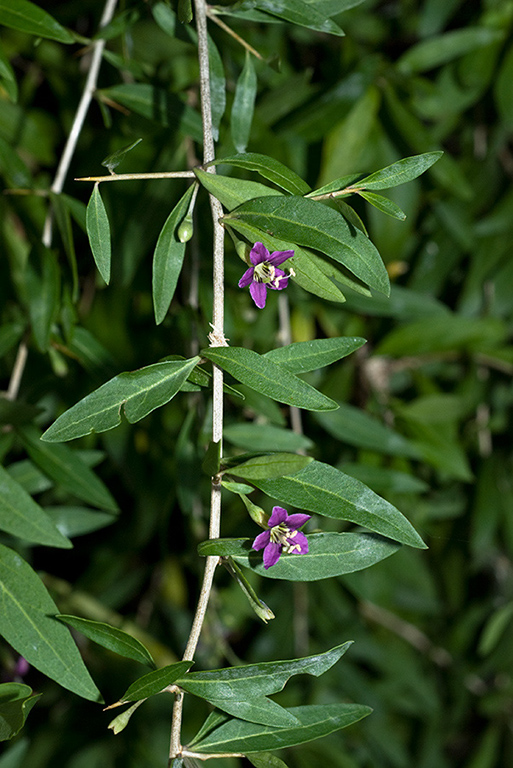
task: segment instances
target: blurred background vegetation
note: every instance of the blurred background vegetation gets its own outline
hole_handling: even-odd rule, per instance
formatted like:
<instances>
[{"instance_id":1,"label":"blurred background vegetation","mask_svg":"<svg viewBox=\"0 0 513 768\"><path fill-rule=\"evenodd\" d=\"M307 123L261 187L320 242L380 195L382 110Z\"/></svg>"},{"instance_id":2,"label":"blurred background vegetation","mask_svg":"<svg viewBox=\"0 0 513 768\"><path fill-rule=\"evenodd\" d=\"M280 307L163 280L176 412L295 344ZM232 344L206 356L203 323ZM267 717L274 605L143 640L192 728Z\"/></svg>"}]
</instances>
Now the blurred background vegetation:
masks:
<instances>
[{"instance_id":1,"label":"blurred background vegetation","mask_svg":"<svg viewBox=\"0 0 513 768\"><path fill-rule=\"evenodd\" d=\"M325 677L290 682L279 700L284 705L352 700L372 706L375 712L353 728L282 754L290 768L321 764L335 768L499 768L513 763L513 489L512 422L513 224L513 2L509 0L325 0L347 35L339 39L282 23L259 24L223 15L223 20L260 52L256 108L248 150L275 156L315 186L349 173L373 171L409 155L443 148L445 156L419 179L385 193L408 214L405 222L390 218L359 200L355 204L389 269L393 284L391 299L347 294L346 304L325 303L294 285L288 291L293 341L341 335L362 336L369 342L350 358L307 379L342 405L337 413L304 415L304 435L295 445L357 477L396 505L412 522L428 544L429 551L406 549L363 573L305 585L264 580L254 584L277 618L261 626L229 573L219 573L196 663L209 667L320 652L349 639L356 643ZM185 188L183 181L136 181L102 185L113 236L113 279L107 288L96 272L82 224L91 186L71 177L101 174L104 156L142 137L118 172L185 170L201 158L195 38L183 24L171 29L158 1L124 0L110 27L99 83L64 189L73 223L58 224L54 241L60 277L48 343L30 332L40 277L29 280L25 267L30 247L40 241L48 201L44 196L11 194L14 189L48 190L84 85L89 51L2 28L0 70L0 218L0 372L2 389L7 389L20 340L28 334L29 353L18 397L41 430L66 408L112 376L175 354L189 355L205 343L211 317L210 211L204 194L196 207L195 232L177 294L163 324L155 328L151 298L151 258L159 230ZM120 508L119 517L88 508L32 465L14 432L0 434L0 453L7 467L75 539L72 551L26 546L2 534L1 540L17 548L40 573L62 611L119 624L144 639L161 665L180 658L188 634L203 566L195 545L207 536L208 480L199 470L208 439L209 404L193 392L177 398L142 421L73 443L108 485ZM30 669L22 679L43 695L19 738L5 746L0 768L119 768L160 768L166 764L171 702L158 696L140 708L125 731L115 738L106 728L111 717ZM279 344L278 296L260 313L236 286L244 267L228 243L226 335L232 343L264 351ZM227 398L226 450L271 449L291 434L260 429L262 425L286 428L289 414L266 398L249 394L245 403ZM107 703L114 702L144 669L78 637L82 654ZM211 23L210 32L222 59L227 82L227 111L220 130L217 157L233 153L229 127L230 106L245 54L238 42ZM93 36L103 7L99 0L41 0L38 4L80 35ZM237 498L226 495L223 536L252 536L253 526ZM129 88L142 82L158 89L160 110L134 101ZM186 703L186 736L192 736L208 710L197 700ZM16 679L17 654L0 643L2 680ZM199 291L194 290L195 263L199 263ZM235 766L238 761L218 760L220 768Z\"/></svg>"}]
</instances>

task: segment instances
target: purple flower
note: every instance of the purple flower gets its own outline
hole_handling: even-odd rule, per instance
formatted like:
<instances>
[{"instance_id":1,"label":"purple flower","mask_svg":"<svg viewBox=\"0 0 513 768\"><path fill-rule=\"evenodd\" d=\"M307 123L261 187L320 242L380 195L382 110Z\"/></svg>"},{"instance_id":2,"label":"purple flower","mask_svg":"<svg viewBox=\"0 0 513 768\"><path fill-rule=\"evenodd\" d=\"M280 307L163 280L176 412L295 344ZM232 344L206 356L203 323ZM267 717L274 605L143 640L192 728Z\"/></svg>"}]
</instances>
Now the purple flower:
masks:
<instances>
[{"instance_id":1,"label":"purple flower","mask_svg":"<svg viewBox=\"0 0 513 768\"><path fill-rule=\"evenodd\" d=\"M253 265L243 275L238 284L241 289L250 285L250 293L257 307L261 309L265 307L268 287L274 290L282 290L287 287L289 277L295 274L293 269L289 269L289 275L277 267L294 255L294 251L276 251L271 254L261 242L256 242L250 252L250 260Z\"/></svg>"},{"instance_id":2,"label":"purple flower","mask_svg":"<svg viewBox=\"0 0 513 768\"><path fill-rule=\"evenodd\" d=\"M276 564L283 552L290 553L304 554L308 552L308 542L306 536L298 530L312 517L305 514L295 514L289 515L285 509L275 506L268 521L269 530L258 535L253 542L252 548L256 550L264 549L263 560L264 568L267 569Z\"/></svg>"}]
</instances>

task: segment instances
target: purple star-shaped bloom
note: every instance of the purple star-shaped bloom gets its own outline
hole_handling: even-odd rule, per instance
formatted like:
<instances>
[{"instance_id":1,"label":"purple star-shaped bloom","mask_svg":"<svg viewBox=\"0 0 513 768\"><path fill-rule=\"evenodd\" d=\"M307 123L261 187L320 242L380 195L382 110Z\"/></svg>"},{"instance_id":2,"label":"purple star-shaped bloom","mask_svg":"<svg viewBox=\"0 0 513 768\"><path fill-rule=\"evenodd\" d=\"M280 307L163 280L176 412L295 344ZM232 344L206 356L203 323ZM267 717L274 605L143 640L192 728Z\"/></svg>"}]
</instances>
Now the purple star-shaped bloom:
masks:
<instances>
[{"instance_id":1,"label":"purple star-shaped bloom","mask_svg":"<svg viewBox=\"0 0 513 768\"><path fill-rule=\"evenodd\" d=\"M308 552L308 542L306 536L298 530L312 517L305 514L295 514L289 515L285 509L275 506L268 521L269 530L258 535L253 542L252 548L256 550L264 549L263 560L265 570L277 563L282 553L291 553L304 554Z\"/></svg>"},{"instance_id":2,"label":"purple star-shaped bloom","mask_svg":"<svg viewBox=\"0 0 513 768\"><path fill-rule=\"evenodd\" d=\"M261 309L265 307L268 287L274 290L282 290L287 287L289 277L294 275L294 271L290 269L288 274L277 267L294 255L294 251L277 251L270 254L268 250L261 242L256 242L250 252L250 260L253 265L243 275L238 284L241 289L250 285L250 293L257 307Z\"/></svg>"}]
</instances>

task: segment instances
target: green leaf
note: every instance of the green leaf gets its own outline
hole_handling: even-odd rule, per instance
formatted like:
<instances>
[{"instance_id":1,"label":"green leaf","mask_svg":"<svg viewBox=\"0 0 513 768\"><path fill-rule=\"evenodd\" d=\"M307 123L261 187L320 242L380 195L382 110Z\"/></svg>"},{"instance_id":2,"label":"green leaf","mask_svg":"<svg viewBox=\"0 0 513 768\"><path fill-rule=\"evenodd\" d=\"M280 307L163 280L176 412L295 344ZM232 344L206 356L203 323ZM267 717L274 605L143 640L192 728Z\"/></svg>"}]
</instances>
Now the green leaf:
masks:
<instances>
[{"instance_id":1,"label":"green leaf","mask_svg":"<svg viewBox=\"0 0 513 768\"><path fill-rule=\"evenodd\" d=\"M287 768L286 764L279 758L271 753L263 752L259 753L248 754L247 760L256 768Z\"/></svg>"},{"instance_id":2,"label":"green leaf","mask_svg":"<svg viewBox=\"0 0 513 768\"><path fill-rule=\"evenodd\" d=\"M101 700L100 694L93 682L67 629L54 618L58 610L39 578L27 563L14 551L0 544L0 590L2 609L0 613L0 633L10 645L32 665L65 688L84 698L94 701Z\"/></svg>"},{"instance_id":3,"label":"green leaf","mask_svg":"<svg viewBox=\"0 0 513 768\"><path fill-rule=\"evenodd\" d=\"M404 158L356 182L352 186L359 190L378 190L391 188L410 181L418 177L423 173L442 157L444 151L434 151Z\"/></svg>"},{"instance_id":4,"label":"green leaf","mask_svg":"<svg viewBox=\"0 0 513 768\"><path fill-rule=\"evenodd\" d=\"M301 0L250 0L250 2L243 2L240 6L240 10L255 8L275 16L286 21L318 31L336 35L337 36L344 36L343 30L333 21L310 4Z\"/></svg>"},{"instance_id":5,"label":"green leaf","mask_svg":"<svg viewBox=\"0 0 513 768\"><path fill-rule=\"evenodd\" d=\"M0 465L0 529L14 536L32 543L63 548L71 548L72 544L67 537L62 534L51 519L23 488L16 482L4 468Z\"/></svg>"},{"instance_id":6,"label":"green leaf","mask_svg":"<svg viewBox=\"0 0 513 768\"><path fill-rule=\"evenodd\" d=\"M125 83L97 91L98 97L114 101L124 106L147 119L168 127L177 128L183 132L190 135L193 140L202 142L202 129L200 115L190 107L179 100L176 96L165 90L146 83Z\"/></svg>"},{"instance_id":7,"label":"green leaf","mask_svg":"<svg viewBox=\"0 0 513 768\"><path fill-rule=\"evenodd\" d=\"M118 166L122 161L128 152L129 152L139 144L142 140L142 138L138 138L138 139L108 155L100 164L105 167L112 173Z\"/></svg>"},{"instance_id":8,"label":"green leaf","mask_svg":"<svg viewBox=\"0 0 513 768\"><path fill-rule=\"evenodd\" d=\"M412 46L398 59L397 66L400 72L408 74L423 72L446 63L458 57L499 40L505 35L501 30L483 26L481 27L470 27L450 31L440 36L431 37Z\"/></svg>"},{"instance_id":9,"label":"green leaf","mask_svg":"<svg viewBox=\"0 0 513 768\"><path fill-rule=\"evenodd\" d=\"M271 350L264 355L268 359L283 366L295 374L316 370L344 358L361 347L366 343L365 339L357 337L335 337L337 338L318 339L302 342L297 342Z\"/></svg>"},{"instance_id":10,"label":"green leaf","mask_svg":"<svg viewBox=\"0 0 513 768\"><path fill-rule=\"evenodd\" d=\"M208 39L208 50L210 67L209 72L213 137L216 142L219 137L219 128L226 106L226 83L223 62L217 47L209 34Z\"/></svg>"},{"instance_id":11,"label":"green leaf","mask_svg":"<svg viewBox=\"0 0 513 768\"><path fill-rule=\"evenodd\" d=\"M57 618L83 634L95 643L124 657L138 661L143 664L154 667L155 663L148 649L138 640L124 631L105 623L86 619L66 614L57 614Z\"/></svg>"},{"instance_id":12,"label":"green leaf","mask_svg":"<svg viewBox=\"0 0 513 768\"><path fill-rule=\"evenodd\" d=\"M223 222L237 229L239 222L247 222L272 235L300 245L318 250L341 263L368 286L388 295L390 290L388 274L376 248L362 232L348 223L340 213L319 202L298 196L282 197L261 197L244 203L223 218Z\"/></svg>"},{"instance_id":13,"label":"green leaf","mask_svg":"<svg viewBox=\"0 0 513 768\"><path fill-rule=\"evenodd\" d=\"M271 453L266 455L252 458L237 465L230 463L230 467L226 471L230 474L248 480L276 477L295 473L308 464L312 460L309 456L304 456L291 453Z\"/></svg>"},{"instance_id":14,"label":"green leaf","mask_svg":"<svg viewBox=\"0 0 513 768\"><path fill-rule=\"evenodd\" d=\"M84 398L61 415L42 436L43 440L50 442L67 441L94 432L103 432L121 424L121 407L130 423L135 423L159 407L170 401L176 394L200 359L196 357L189 360L157 363L135 371L121 373Z\"/></svg>"},{"instance_id":15,"label":"green leaf","mask_svg":"<svg viewBox=\"0 0 513 768\"><path fill-rule=\"evenodd\" d=\"M161 668L141 677L132 684L121 698L119 702L138 701L160 693L165 687L174 683L193 665L194 661L181 661Z\"/></svg>"},{"instance_id":16,"label":"green leaf","mask_svg":"<svg viewBox=\"0 0 513 768\"><path fill-rule=\"evenodd\" d=\"M219 708L242 719L274 726L284 727L298 725L298 720L289 712L265 697L283 689L290 677L299 674L308 674L318 677L332 667L353 643L347 642L325 653L290 661L268 662L200 672L193 672L178 680L178 685L188 692L205 699Z\"/></svg>"},{"instance_id":17,"label":"green leaf","mask_svg":"<svg viewBox=\"0 0 513 768\"><path fill-rule=\"evenodd\" d=\"M13 682L0 684L0 741L4 741L9 740L18 734L24 725L27 717L34 705L42 694L33 695L32 689L28 685Z\"/></svg>"},{"instance_id":18,"label":"green leaf","mask_svg":"<svg viewBox=\"0 0 513 768\"><path fill-rule=\"evenodd\" d=\"M196 185L192 184L170 213L159 235L153 258L152 283L152 290L155 318L157 326L164 320L174 295L184 259L186 246L185 242L181 242L178 236L178 228L187 214Z\"/></svg>"},{"instance_id":19,"label":"green leaf","mask_svg":"<svg viewBox=\"0 0 513 768\"><path fill-rule=\"evenodd\" d=\"M396 328L388 334L378 346L376 350L378 354L400 357L445 352L452 350L477 351L502 344L506 338L506 329L504 325L498 318L490 317L481 318L452 314L445 314L431 317L428 322L424 320L415 321Z\"/></svg>"},{"instance_id":20,"label":"green leaf","mask_svg":"<svg viewBox=\"0 0 513 768\"><path fill-rule=\"evenodd\" d=\"M177 12L178 18L181 23L190 23L193 18L193 13L192 4L191 0L178 0L178 5Z\"/></svg>"},{"instance_id":21,"label":"green leaf","mask_svg":"<svg viewBox=\"0 0 513 768\"><path fill-rule=\"evenodd\" d=\"M332 410L336 407L334 402L282 367L251 350L239 347L217 347L202 350L200 354L231 374L234 378L258 392L280 402L309 410Z\"/></svg>"},{"instance_id":22,"label":"green leaf","mask_svg":"<svg viewBox=\"0 0 513 768\"><path fill-rule=\"evenodd\" d=\"M277 563L268 569L264 569L261 553L252 549L253 539L221 539L202 542L198 547L199 554L204 556L211 555L229 557L239 565L249 569L261 576L292 581L314 581L338 576L367 568L388 557L399 549L400 545L388 539L375 534L361 533L318 533L307 535L309 550L307 554L283 554Z\"/></svg>"},{"instance_id":23,"label":"green leaf","mask_svg":"<svg viewBox=\"0 0 513 768\"><path fill-rule=\"evenodd\" d=\"M116 521L117 516L111 512L103 512L85 507L79 506L60 505L58 506L45 506L44 510L62 534L71 538L93 532L112 524Z\"/></svg>"},{"instance_id":24,"label":"green leaf","mask_svg":"<svg viewBox=\"0 0 513 768\"><path fill-rule=\"evenodd\" d=\"M131 717L142 703L143 703L144 699L137 702L114 718L107 727L113 731L114 735L118 734L124 730L128 724Z\"/></svg>"},{"instance_id":25,"label":"green leaf","mask_svg":"<svg viewBox=\"0 0 513 768\"><path fill-rule=\"evenodd\" d=\"M291 430L279 428L269 424L245 423L227 425L224 430L224 438L229 442L238 447L246 450L265 451L273 450L291 452L311 449L313 445L312 441L304 435L298 434ZM245 494L249 491L241 491Z\"/></svg>"},{"instance_id":26,"label":"green leaf","mask_svg":"<svg viewBox=\"0 0 513 768\"><path fill-rule=\"evenodd\" d=\"M238 152L244 152L248 143L250 135L257 89L257 80L251 54L246 49L245 63L241 73L237 81L231 115L231 132L232 140Z\"/></svg>"},{"instance_id":27,"label":"green leaf","mask_svg":"<svg viewBox=\"0 0 513 768\"><path fill-rule=\"evenodd\" d=\"M269 156L257 153L241 153L243 154L233 155L214 161L213 165L228 165L239 167L258 172L262 176L280 187L291 194L302 195L310 191L310 186L293 171L279 161Z\"/></svg>"},{"instance_id":28,"label":"green leaf","mask_svg":"<svg viewBox=\"0 0 513 768\"><path fill-rule=\"evenodd\" d=\"M391 200L381 195L370 192L360 191L359 195L377 209L390 216L399 220L404 220L406 216L402 209Z\"/></svg>"},{"instance_id":29,"label":"green leaf","mask_svg":"<svg viewBox=\"0 0 513 768\"><path fill-rule=\"evenodd\" d=\"M15 73L8 59L5 55L1 47L0 48L0 77L2 80L2 85L10 100L15 103L18 98L18 86ZM24 173L24 167L22 162L18 163L18 157L16 153L12 151L12 156L15 158L13 164L19 165L23 175ZM2 146L0 149L0 157L4 154L3 150L4 143L2 139ZM1 158L5 163L4 157Z\"/></svg>"},{"instance_id":30,"label":"green leaf","mask_svg":"<svg viewBox=\"0 0 513 768\"><path fill-rule=\"evenodd\" d=\"M89 467L77 452L64 445L49 445L41 441L40 431L32 427L24 427L17 430L31 459L41 468L44 473L68 492L94 506L113 511L117 511L118 507L105 485Z\"/></svg>"},{"instance_id":31,"label":"green leaf","mask_svg":"<svg viewBox=\"0 0 513 768\"><path fill-rule=\"evenodd\" d=\"M370 414L346 403L338 403L339 409L327 419L319 415L317 419L328 433L344 443L390 455L403 456L416 459L420 458L419 450L413 443L398 432L392 429Z\"/></svg>"},{"instance_id":32,"label":"green leaf","mask_svg":"<svg viewBox=\"0 0 513 768\"><path fill-rule=\"evenodd\" d=\"M409 522L394 506L380 497L360 482L325 463L314 461L294 475L279 478L253 481L256 486L269 496L281 502L331 518L346 520L363 526L370 530L404 544L419 548L425 548L425 544Z\"/></svg>"},{"instance_id":33,"label":"green leaf","mask_svg":"<svg viewBox=\"0 0 513 768\"><path fill-rule=\"evenodd\" d=\"M210 440L202 465L202 470L207 476L212 477L218 473L220 469L221 451L221 441L215 442Z\"/></svg>"},{"instance_id":34,"label":"green leaf","mask_svg":"<svg viewBox=\"0 0 513 768\"><path fill-rule=\"evenodd\" d=\"M71 214L69 207L62 198L61 194L55 194L50 191L50 197L55 218L71 270L73 285L72 292L73 302L77 302L79 294L78 275L77 261L72 229Z\"/></svg>"},{"instance_id":35,"label":"green leaf","mask_svg":"<svg viewBox=\"0 0 513 768\"><path fill-rule=\"evenodd\" d=\"M36 344L41 352L46 352L49 346L52 329L59 311L60 297L60 270L55 253L38 243L30 252L24 273L24 283L21 289L24 302L27 307Z\"/></svg>"},{"instance_id":36,"label":"green leaf","mask_svg":"<svg viewBox=\"0 0 513 768\"><path fill-rule=\"evenodd\" d=\"M110 227L107 214L99 189L99 182L96 182L87 207L86 218L86 222L87 232L92 253L99 272L106 284L110 283L111 263L111 246Z\"/></svg>"},{"instance_id":37,"label":"green leaf","mask_svg":"<svg viewBox=\"0 0 513 768\"><path fill-rule=\"evenodd\" d=\"M35 4L26 0L0 0L0 25L16 29L23 32L67 44L75 43L75 40L71 33L62 26L49 14Z\"/></svg>"},{"instance_id":38,"label":"green leaf","mask_svg":"<svg viewBox=\"0 0 513 768\"><path fill-rule=\"evenodd\" d=\"M369 707L353 704L328 704L297 707L289 708L289 712L300 721L300 725L288 728L280 728L250 723L236 719L231 719L213 728L200 740L193 742L194 752L210 753L241 752L245 754L289 747L316 739L357 722L372 712Z\"/></svg>"},{"instance_id":39,"label":"green leaf","mask_svg":"<svg viewBox=\"0 0 513 768\"><path fill-rule=\"evenodd\" d=\"M249 180L242 180L231 177L206 172L198 168L193 168L195 173L202 186L219 200L226 209L230 210L251 199L264 196L276 196L277 191L265 185Z\"/></svg>"},{"instance_id":40,"label":"green leaf","mask_svg":"<svg viewBox=\"0 0 513 768\"><path fill-rule=\"evenodd\" d=\"M308 193L307 197L314 197L320 195L330 194L339 191L352 187L356 187L358 180L362 178L362 173L356 173L354 174L347 175L338 178Z\"/></svg>"}]
</instances>

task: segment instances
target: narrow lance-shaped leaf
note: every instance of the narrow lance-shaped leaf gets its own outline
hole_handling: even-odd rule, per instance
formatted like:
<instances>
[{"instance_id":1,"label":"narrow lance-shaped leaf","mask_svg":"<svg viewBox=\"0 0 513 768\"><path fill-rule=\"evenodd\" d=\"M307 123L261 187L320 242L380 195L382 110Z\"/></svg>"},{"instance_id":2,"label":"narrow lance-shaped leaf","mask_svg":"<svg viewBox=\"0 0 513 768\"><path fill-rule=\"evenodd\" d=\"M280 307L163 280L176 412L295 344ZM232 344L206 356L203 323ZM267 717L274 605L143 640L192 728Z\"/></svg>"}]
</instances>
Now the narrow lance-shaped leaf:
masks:
<instances>
[{"instance_id":1,"label":"narrow lance-shaped leaf","mask_svg":"<svg viewBox=\"0 0 513 768\"><path fill-rule=\"evenodd\" d=\"M282 367L251 350L237 347L217 347L202 350L200 354L218 365L239 381L258 392L280 402L309 410L332 410L336 407L333 401Z\"/></svg>"},{"instance_id":2,"label":"narrow lance-shaped leaf","mask_svg":"<svg viewBox=\"0 0 513 768\"><path fill-rule=\"evenodd\" d=\"M70 549L72 545L68 538L61 533L51 519L23 488L14 480L4 468L0 465L0 529L23 540L33 543Z\"/></svg>"},{"instance_id":3,"label":"narrow lance-shaped leaf","mask_svg":"<svg viewBox=\"0 0 513 768\"><path fill-rule=\"evenodd\" d=\"M82 660L68 629L54 618L59 611L39 578L29 565L14 551L0 544L0 599L2 606L0 613L0 633L13 648L33 666L64 687L85 698L94 701L101 700L99 692L93 682Z\"/></svg>"},{"instance_id":4,"label":"narrow lance-shaped leaf","mask_svg":"<svg viewBox=\"0 0 513 768\"><path fill-rule=\"evenodd\" d=\"M56 618L67 624L73 628L81 632L92 641L126 658L130 658L146 665L155 666L152 656L146 647L138 640L124 631L103 622L94 621L70 615L58 614Z\"/></svg>"},{"instance_id":5,"label":"narrow lance-shaped leaf","mask_svg":"<svg viewBox=\"0 0 513 768\"><path fill-rule=\"evenodd\" d=\"M156 325L160 324L164 319L172 301L184 260L186 244L180 240L178 230L188 211L196 185L192 184L170 213L162 229L158 239L153 258L152 283L152 292Z\"/></svg>"},{"instance_id":6,"label":"narrow lance-shaped leaf","mask_svg":"<svg viewBox=\"0 0 513 768\"><path fill-rule=\"evenodd\" d=\"M348 641L326 652L298 659L273 661L205 671L191 672L178 680L178 684L186 690L199 696L214 695L218 698L238 698L242 696L263 695L269 695L281 691L291 676L299 674L308 674L318 677L331 668L345 653L351 645L353 641Z\"/></svg>"},{"instance_id":7,"label":"narrow lance-shaped leaf","mask_svg":"<svg viewBox=\"0 0 513 768\"><path fill-rule=\"evenodd\" d=\"M268 196L275 196L280 193L266 185L250 180L243 180L218 174L209 173L198 168L193 169L201 184L205 188L219 200L226 209L231 210L244 202L257 197Z\"/></svg>"},{"instance_id":8,"label":"narrow lance-shaped leaf","mask_svg":"<svg viewBox=\"0 0 513 768\"><path fill-rule=\"evenodd\" d=\"M391 188L410 181L418 177L434 164L443 155L443 151L434 151L401 159L393 164L375 172L351 185L360 190L378 190Z\"/></svg>"},{"instance_id":9,"label":"narrow lance-shaped leaf","mask_svg":"<svg viewBox=\"0 0 513 768\"><path fill-rule=\"evenodd\" d=\"M243 153L236 155L231 155L215 161L212 163L216 165L224 164L239 167L258 172L263 177L276 184L286 191L292 194L302 195L310 191L309 185L299 176L293 171L276 159L269 156L257 153Z\"/></svg>"},{"instance_id":10,"label":"narrow lance-shaped leaf","mask_svg":"<svg viewBox=\"0 0 513 768\"><path fill-rule=\"evenodd\" d=\"M223 218L222 221L237 229L238 222L251 224L272 235L300 245L318 250L342 264L366 285L388 295L390 290L388 275L377 249L361 231L348 223L340 213L321 203L310 199L297 196L269 197L260 198L244 203Z\"/></svg>"},{"instance_id":11,"label":"narrow lance-shaped leaf","mask_svg":"<svg viewBox=\"0 0 513 768\"><path fill-rule=\"evenodd\" d=\"M363 483L324 463L314 461L294 475L271 479L253 480L254 484L272 498L281 502L331 518L346 520L363 526L370 530L404 544L419 548L425 548L425 544L413 527L398 509L366 487Z\"/></svg>"},{"instance_id":12,"label":"narrow lance-shaped leaf","mask_svg":"<svg viewBox=\"0 0 513 768\"><path fill-rule=\"evenodd\" d=\"M18 734L25 723L25 721L32 708L42 694L33 695L31 688L27 685L14 682L0 684L0 742L9 740Z\"/></svg>"},{"instance_id":13,"label":"narrow lance-shaped leaf","mask_svg":"<svg viewBox=\"0 0 513 768\"><path fill-rule=\"evenodd\" d=\"M155 695L161 692L165 687L174 683L193 665L194 661L181 661L164 667L149 673L135 681L127 690L120 700L121 703L139 700Z\"/></svg>"},{"instance_id":14,"label":"narrow lance-shaped leaf","mask_svg":"<svg viewBox=\"0 0 513 768\"><path fill-rule=\"evenodd\" d=\"M81 457L78 451L64 445L52 445L42 442L40 431L31 425L17 429L19 435L30 457L46 475L68 492L92 505L115 512L118 508L115 501L105 485Z\"/></svg>"},{"instance_id":15,"label":"narrow lance-shaped leaf","mask_svg":"<svg viewBox=\"0 0 513 768\"><path fill-rule=\"evenodd\" d=\"M196 357L189 360L157 363L133 372L126 372L118 375L84 398L61 415L42 436L43 440L54 442L70 440L94 432L103 432L121 424L121 408L123 407L127 421L134 423L168 402L174 397L200 359Z\"/></svg>"},{"instance_id":16,"label":"narrow lance-shaped leaf","mask_svg":"<svg viewBox=\"0 0 513 768\"><path fill-rule=\"evenodd\" d=\"M406 215L399 206L389 199L381 195L376 194L372 192L360 191L360 196L377 209L386 214L401 221L405 219Z\"/></svg>"},{"instance_id":17,"label":"narrow lance-shaped leaf","mask_svg":"<svg viewBox=\"0 0 513 768\"><path fill-rule=\"evenodd\" d=\"M102 277L107 285L110 281L111 265L111 248L110 227L107 214L99 189L99 182L96 182L87 207L86 218L86 226L90 245L96 265Z\"/></svg>"},{"instance_id":18,"label":"narrow lance-shaped leaf","mask_svg":"<svg viewBox=\"0 0 513 768\"><path fill-rule=\"evenodd\" d=\"M0 25L13 28L30 34L68 44L74 43L75 40L71 33L60 24L49 14L37 5L27 0L0 0Z\"/></svg>"},{"instance_id":19,"label":"narrow lance-shaped leaf","mask_svg":"<svg viewBox=\"0 0 513 768\"><path fill-rule=\"evenodd\" d=\"M335 337L337 338L318 339L302 342L297 342L270 350L264 356L277 364L282 365L294 374L309 372L331 364L345 357L358 349L366 343L365 339L357 337Z\"/></svg>"},{"instance_id":20,"label":"narrow lance-shaped leaf","mask_svg":"<svg viewBox=\"0 0 513 768\"><path fill-rule=\"evenodd\" d=\"M49 347L52 330L60 308L60 270L55 253L40 244L31 249L24 271L24 283L21 288L23 299L27 307L35 340L39 350L45 352Z\"/></svg>"},{"instance_id":21,"label":"narrow lance-shaped leaf","mask_svg":"<svg viewBox=\"0 0 513 768\"><path fill-rule=\"evenodd\" d=\"M298 707L294 707L287 710L299 721L299 725L285 728L262 725L234 719L222 722L216 727L211 728L201 739L193 741L190 746L195 752L210 753L240 752L244 754L284 748L307 742L321 737L357 722L372 712L369 707L355 704L329 704Z\"/></svg>"},{"instance_id":22,"label":"narrow lance-shaped leaf","mask_svg":"<svg viewBox=\"0 0 513 768\"><path fill-rule=\"evenodd\" d=\"M209 73L211 104L213 137L216 142L219 136L219 128L226 106L226 83L223 62L217 47L209 34L208 39L208 51L210 68Z\"/></svg>"},{"instance_id":23,"label":"narrow lance-shaped leaf","mask_svg":"<svg viewBox=\"0 0 513 768\"><path fill-rule=\"evenodd\" d=\"M138 138L138 139L108 155L101 163L101 165L107 168L112 174L115 168L120 164L128 152L135 148L142 140L142 138Z\"/></svg>"},{"instance_id":24,"label":"narrow lance-shaped leaf","mask_svg":"<svg viewBox=\"0 0 513 768\"><path fill-rule=\"evenodd\" d=\"M287 768L286 764L280 758L270 753L262 752L260 753L250 753L247 758L251 764L257 768Z\"/></svg>"},{"instance_id":25,"label":"narrow lance-shaped leaf","mask_svg":"<svg viewBox=\"0 0 513 768\"><path fill-rule=\"evenodd\" d=\"M276 452L252 458L235 465L231 462L229 467L226 471L230 474L248 480L263 478L276 477L295 473L312 461L311 457L289 453L280 453Z\"/></svg>"},{"instance_id":26,"label":"narrow lance-shaped leaf","mask_svg":"<svg viewBox=\"0 0 513 768\"><path fill-rule=\"evenodd\" d=\"M301 0L250 0L250 3L242 3L241 10L247 5L251 8L256 8L295 24L315 30L340 36L344 35L343 30L333 21L324 14L320 13L314 6Z\"/></svg>"},{"instance_id":27,"label":"narrow lance-shaped leaf","mask_svg":"<svg viewBox=\"0 0 513 768\"><path fill-rule=\"evenodd\" d=\"M231 133L233 142L238 152L244 152L248 143L251 130L257 87L257 80L251 54L246 50L245 64L237 82L231 115Z\"/></svg>"},{"instance_id":28,"label":"narrow lance-shaped leaf","mask_svg":"<svg viewBox=\"0 0 513 768\"><path fill-rule=\"evenodd\" d=\"M375 564L395 553L401 546L395 542L375 534L363 533L317 533L307 535L309 550L304 554L282 554L278 562L268 569L264 568L261 553L252 549L253 539L222 539L206 541L199 545L198 552L202 555L217 555L230 558L237 564L249 569L263 577L295 581L316 581L362 570Z\"/></svg>"}]
</instances>

